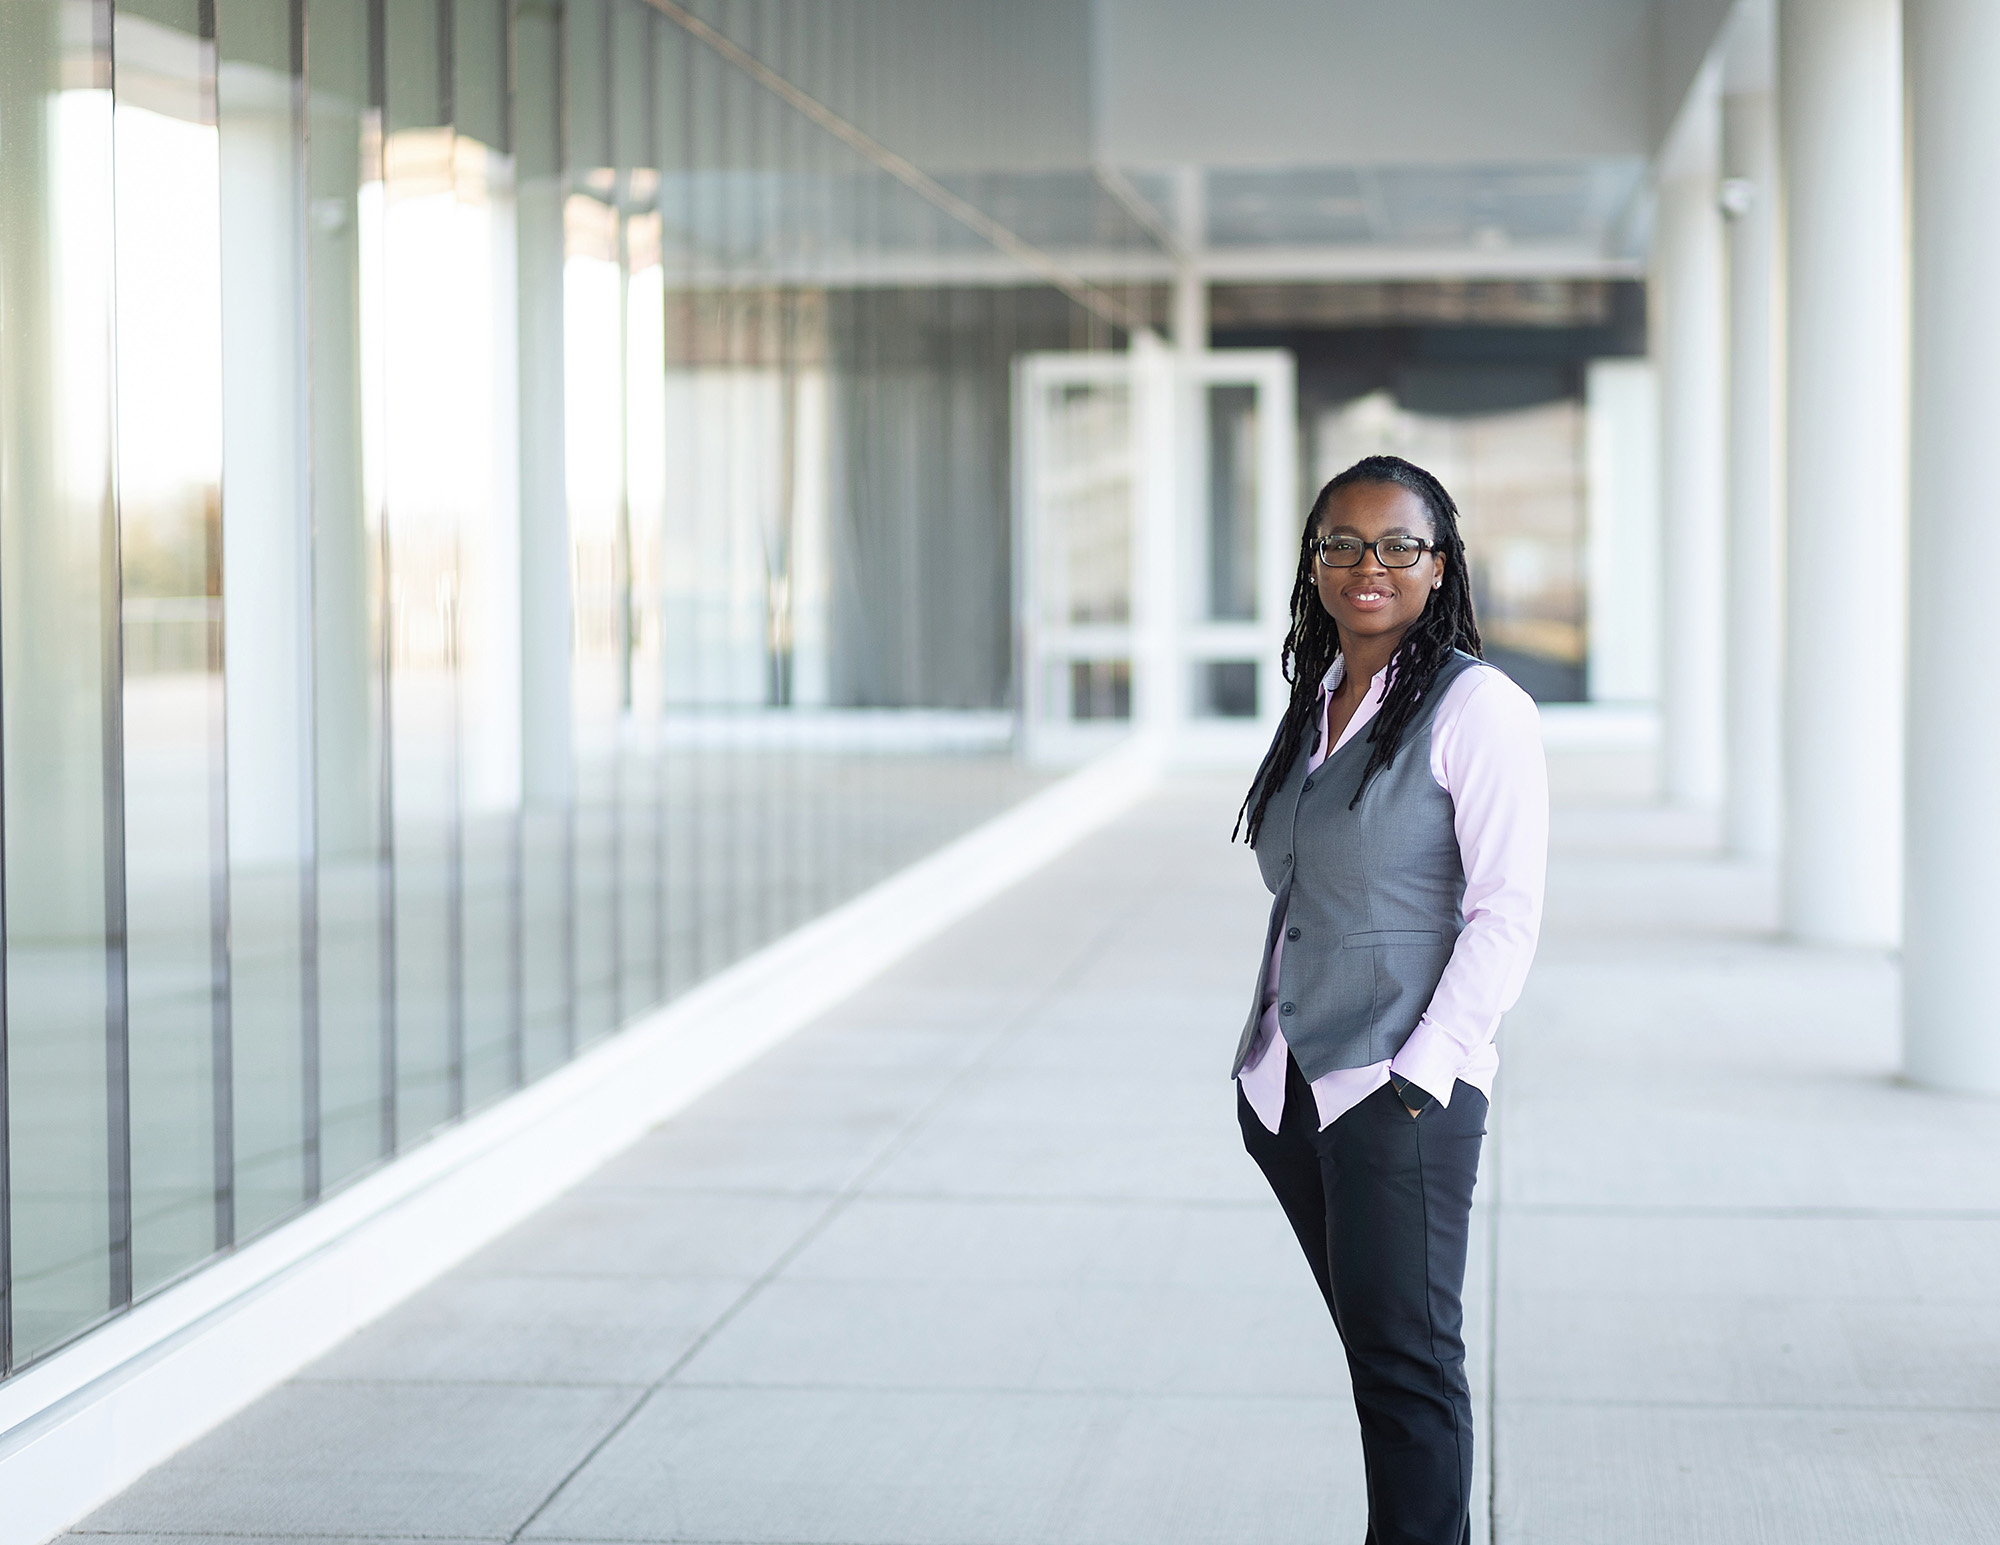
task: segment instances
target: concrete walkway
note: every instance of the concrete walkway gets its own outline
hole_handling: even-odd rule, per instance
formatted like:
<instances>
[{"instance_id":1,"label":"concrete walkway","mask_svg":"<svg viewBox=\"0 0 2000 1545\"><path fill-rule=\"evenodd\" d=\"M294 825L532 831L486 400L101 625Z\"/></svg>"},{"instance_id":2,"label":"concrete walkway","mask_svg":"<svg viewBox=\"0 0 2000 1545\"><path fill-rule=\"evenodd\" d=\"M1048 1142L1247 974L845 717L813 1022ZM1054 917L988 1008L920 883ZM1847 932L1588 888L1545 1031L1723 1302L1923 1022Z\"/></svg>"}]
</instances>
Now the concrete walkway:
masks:
<instances>
[{"instance_id":1,"label":"concrete walkway","mask_svg":"<svg viewBox=\"0 0 2000 1545\"><path fill-rule=\"evenodd\" d=\"M1091 1545L1359 1541L1364 1514L1354 1422L1336 1341L1288 1230L1237 1142L1226 1067L1261 932L1264 897L1246 855L1225 845L1235 788L1178 783L764 1059L532 1221L107 1506L81 1532L112 1537L754 1542L776 1545ZM1547 941L1528 995L1507 1026L1468 1306L1497 1531L1482 1506L1474 1538L1519 1542L1952 1542L2000 1539L2000 1105L1925 1095L1895 1086L1892 968L1883 960L1771 944L1768 877L1700 855L1701 828L1656 812L1565 811Z\"/></svg>"}]
</instances>

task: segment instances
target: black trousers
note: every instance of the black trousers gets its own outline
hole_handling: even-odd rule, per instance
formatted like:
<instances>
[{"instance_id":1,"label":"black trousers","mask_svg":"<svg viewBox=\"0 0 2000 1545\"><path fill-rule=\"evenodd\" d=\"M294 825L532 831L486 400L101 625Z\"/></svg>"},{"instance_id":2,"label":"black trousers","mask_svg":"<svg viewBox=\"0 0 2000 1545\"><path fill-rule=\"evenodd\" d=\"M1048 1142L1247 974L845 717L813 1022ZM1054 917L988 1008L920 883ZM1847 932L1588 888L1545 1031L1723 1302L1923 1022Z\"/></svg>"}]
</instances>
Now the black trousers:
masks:
<instances>
[{"instance_id":1,"label":"black trousers","mask_svg":"<svg viewBox=\"0 0 2000 1545\"><path fill-rule=\"evenodd\" d=\"M1462 1300L1471 1204L1488 1102L1468 1084L1456 1084L1448 1109L1432 1103L1414 1120L1388 1085L1320 1131L1311 1087L1289 1057L1282 1130L1270 1134L1238 1090L1238 1110L1246 1147L1268 1180L1300 1241L1346 1351L1363 1443L1369 1514L1368 1545L1469 1545L1474 1434L1462 1331Z\"/></svg>"}]
</instances>

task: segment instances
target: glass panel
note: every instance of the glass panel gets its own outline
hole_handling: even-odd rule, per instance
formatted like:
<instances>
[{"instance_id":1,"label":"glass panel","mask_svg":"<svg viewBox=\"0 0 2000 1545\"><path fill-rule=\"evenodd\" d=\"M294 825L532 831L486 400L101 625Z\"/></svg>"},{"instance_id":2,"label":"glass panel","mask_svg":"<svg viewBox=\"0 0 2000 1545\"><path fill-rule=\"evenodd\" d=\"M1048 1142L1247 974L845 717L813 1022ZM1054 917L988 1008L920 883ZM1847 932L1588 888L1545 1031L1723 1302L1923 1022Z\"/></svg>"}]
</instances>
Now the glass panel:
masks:
<instances>
[{"instance_id":1,"label":"glass panel","mask_svg":"<svg viewBox=\"0 0 2000 1545\"><path fill-rule=\"evenodd\" d=\"M705 864L701 810L702 755L691 739L701 671L696 542L701 464L694 393L699 303L695 287L700 251L696 236L698 208L693 162L697 105L694 87L699 49L675 26L655 28L656 79L661 95L656 117L662 185L659 195L666 293L662 399L663 467L660 556L652 597L659 616L662 722L661 774L666 859L667 981L676 990L696 981L704 969L706 929L702 899Z\"/></svg>"},{"instance_id":2,"label":"glass panel","mask_svg":"<svg viewBox=\"0 0 2000 1545\"><path fill-rule=\"evenodd\" d=\"M126 962L132 1098L134 1288L144 1292L234 1239L222 720L220 240L213 53L196 0L146 0L120 8L116 21L117 451L122 579Z\"/></svg>"},{"instance_id":3,"label":"glass panel","mask_svg":"<svg viewBox=\"0 0 2000 1545\"><path fill-rule=\"evenodd\" d=\"M1245 384L1208 387L1208 497L1206 618L1217 621L1254 621L1256 617L1257 529L1259 508L1257 388Z\"/></svg>"},{"instance_id":4,"label":"glass panel","mask_svg":"<svg viewBox=\"0 0 2000 1545\"><path fill-rule=\"evenodd\" d=\"M362 294L379 269L380 123L369 100L370 60L364 8L339 0L307 0L307 230L313 567L317 966L320 1108L319 1181L331 1186L392 1148L393 1043L387 1009L385 774L380 528L374 513L364 431Z\"/></svg>"},{"instance_id":5,"label":"glass panel","mask_svg":"<svg viewBox=\"0 0 2000 1545\"><path fill-rule=\"evenodd\" d=\"M458 560L465 474L482 470L460 460L481 413L463 369L472 339L491 330L476 298L487 265L465 263L455 150L443 53L441 0L388 0L384 12L387 87L380 224L381 265L373 291L364 283L364 337L375 355L367 383L379 397L381 493L387 569L396 1127L398 1147L462 1109L456 937L459 899L457 618L462 601Z\"/></svg>"},{"instance_id":6,"label":"glass panel","mask_svg":"<svg viewBox=\"0 0 2000 1545\"><path fill-rule=\"evenodd\" d=\"M572 608L565 466L564 229L565 173L562 157L562 30L559 11L546 0L526 0L516 7L515 115L520 435L523 814L518 855L521 895L515 989L522 1008L516 1066L530 1076L563 1059L575 1045L570 1009L571 960L569 799L572 786L570 679Z\"/></svg>"},{"instance_id":7,"label":"glass panel","mask_svg":"<svg viewBox=\"0 0 2000 1545\"><path fill-rule=\"evenodd\" d=\"M308 990L311 941L311 536L303 328L303 191L299 153L300 103L292 6L285 0L222 0L217 19L222 304L223 458L223 568L243 581L224 588L228 718L227 759L235 1227L240 1237L290 1212L317 1191L318 1075L316 1009Z\"/></svg>"},{"instance_id":8,"label":"glass panel","mask_svg":"<svg viewBox=\"0 0 2000 1545\"><path fill-rule=\"evenodd\" d=\"M1094 661L1072 661L1069 665L1069 717L1079 720L1122 720L1131 718L1131 669L1129 660L1098 660Z\"/></svg>"},{"instance_id":9,"label":"glass panel","mask_svg":"<svg viewBox=\"0 0 2000 1545\"><path fill-rule=\"evenodd\" d=\"M657 852L653 765L657 694L648 659L645 594L661 476L663 362L661 258L657 201L660 178L656 165L649 35L653 12L629 0L616 0L609 13L612 74L613 154L620 173L621 353L621 507L619 516L618 681L620 723L613 757L611 877L615 956L613 1023L621 1022L655 1001L654 859Z\"/></svg>"},{"instance_id":10,"label":"glass panel","mask_svg":"<svg viewBox=\"0 0 2000 1545\"><path fill-rule=\"evenodd\" d=\"M0 7L0 674L4 687L6 1006L11 1247L11 1359L13 1366L67 1338L129 1296L122 1033L107 1033L112 957L107 951L106 854L117 851L118 789L107 758L106 724L116 724L111 652L115 580L111 526L113 116L108 8L65 0L13 0Z\"/></svg>"},{"instance_id":11,"label":"glass panel","mask_svg":"<svg viewBox=\"0 0 2000 1545\"><path fill-rule=\"evenodd\" d=\"M517 1083L518 982L515 967L519 929L518 839L522 781L521 590L514 161L503 110L510 71L506 0L457 0L452 9L454 101L457 129L454 164L457 284L463 324L455 440L459 470L461 603L456 618L461 721L462 895L460 925L464 1106L482 1103Z\"/></svg>"},{"instance_id":12,"label":"glass panel","mask_svg":"<svg viewBox=\"0 0 2000 1545\"><path fill-rule=\"evenodd\" d=\"M1192 699L1194 713L1199 717L1254 718L1257 712L1257 683L1258 667L1256 661L1204 661L1195 663Z\"/></svg>"},{"instance_id":13,"label":"glass panel","mask_svg":"<svg viewBox=\"0 0 2000 1545\"><path fill-rule=\"evenodd\" d=\"M614 205L586 194L572 194L567 206L565 278L565 390L567 413L566 463L575 620L573 643L574 765L572 931L574 958L572 1009L579 1045L606 1033L616 1024L617 929L616 920L616 757L622 709L626 598L624 569L623 288L619 258L620 222Z\"/></svg>"},{"instance_id":14,"label":"glass panel","mask_svg":"<svg viewBox=\"0 0 2000 1545\"><path fill-rule=\"evenodd\" d=\"M1039 542L1037 582L1041 615L1051 625L1129 622L1131 612L1133 479L1131 461L1130 392L1122 385L1065 384L1052 387L1044 394L1045 452L1041 476L1043 532Z\"/></svg>"},{"instance_id":15,"label":"glass panel","mask_svg":"<svg viewBox=\"0 0 2000 1545\"><path fill-rule=\"evenodd\" d=\"M628 1015L658 1002L665 994L665 823L660 772L660 717L663 698L660 611L662 543L667 479L665 327L661 219L657 207L628 217L626 224L626 418L628 599L627 704L620 777L621 930L621 1009ZM658 177L653 173L649 197L657 195Z\"/></svg>"}]
</instances>

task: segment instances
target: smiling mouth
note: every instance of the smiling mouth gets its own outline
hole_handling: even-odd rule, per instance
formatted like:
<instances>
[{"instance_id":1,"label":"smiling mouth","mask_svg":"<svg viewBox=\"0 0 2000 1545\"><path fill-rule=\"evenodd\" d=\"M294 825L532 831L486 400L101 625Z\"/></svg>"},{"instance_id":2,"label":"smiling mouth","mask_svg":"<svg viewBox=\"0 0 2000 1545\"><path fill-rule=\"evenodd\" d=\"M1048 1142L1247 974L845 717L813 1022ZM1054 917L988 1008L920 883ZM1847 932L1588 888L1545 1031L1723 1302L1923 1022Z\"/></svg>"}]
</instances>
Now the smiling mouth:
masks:
<instances>
[{"instance_id":1,"label":"smiling mouth","mask_svg":"<svg viewBox=\"0 0 2000 1545\"><path fill-rule=\"evenodd\" d=\"M1367 604L1386 601L1392 598L1392 593L1385 590L1371 588L1345 592L1346 599L1359 604Z\"/></svg>"}]
</instances>

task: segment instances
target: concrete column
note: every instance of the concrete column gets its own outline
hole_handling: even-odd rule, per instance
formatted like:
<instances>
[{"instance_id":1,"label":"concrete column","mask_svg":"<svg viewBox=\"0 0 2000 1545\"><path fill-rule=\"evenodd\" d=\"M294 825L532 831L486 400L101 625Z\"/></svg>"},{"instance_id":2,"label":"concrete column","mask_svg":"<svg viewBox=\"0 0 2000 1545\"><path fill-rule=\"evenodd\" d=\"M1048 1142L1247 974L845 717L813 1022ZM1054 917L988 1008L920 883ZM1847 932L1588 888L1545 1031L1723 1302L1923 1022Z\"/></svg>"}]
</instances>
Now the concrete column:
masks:
<instances>
[{"instance_id":1,"label":"concrete column","mask_svg":"<svg viewBox=\"0 0 2000 1545\"><path fill-rule=\"evenodd\" d=\"M1901 54L1897 0L1780 0L1778 41L1779 133L1784 195L1786 320L1786 607L1784 921L1792 935L1820 943L1891 946L1899 932L1904 587L1906 352Z\"/></svg>"},{"instance_id":2,"label":"concrete column","mask_svg":"<svg viewBox=\"0 0 2000 1545\"><path fill-rule=\"evenodd\" d=\"M1679 142L1664 163L1658 191L1654 351L1659 369L1663 607L1662 714L1664 792L1674 802L1712 807L1723 790L1724 594L1724 242L1719 201L1717 110L1712 95L1677 135Z\"/></svg>"},{"instance_id":3,"label":"concrete column","mask_svg":"<svg viewBox=\"0 0 2000 1545\"><path fill-rule=\"evenodd\" d=\"M1904 958L1905 1070L1912 1081L1962 1091L2000 1092L2000 1007L1991 986L1995 877L2000 871L2000 728L1982 662L1989 656L1995 575L2000 573L2000 486L1991 463L1994 426L2000 418L2000 208L1992 197L2000 177L2000 9L1989 0L1904 0L1911 112L1912 399L1911 554L1907 852L1908 876Z\"/></svg>"},{"instance_id":4,"label":"concrete column","mask_svg":"<svg viewBox=\"0 0 2000 1545\"><path fill-rule=\"evenodd\" d=\"M1723 95L1723 206L1728 216L1727 616L1725 838L1731 851L1748 857L1774 858L1780 850L1783 603L1783 551L1777 485L1775 280L1777 179L1775 104L1768 90Z\"/></svg>"}]
</instances>

